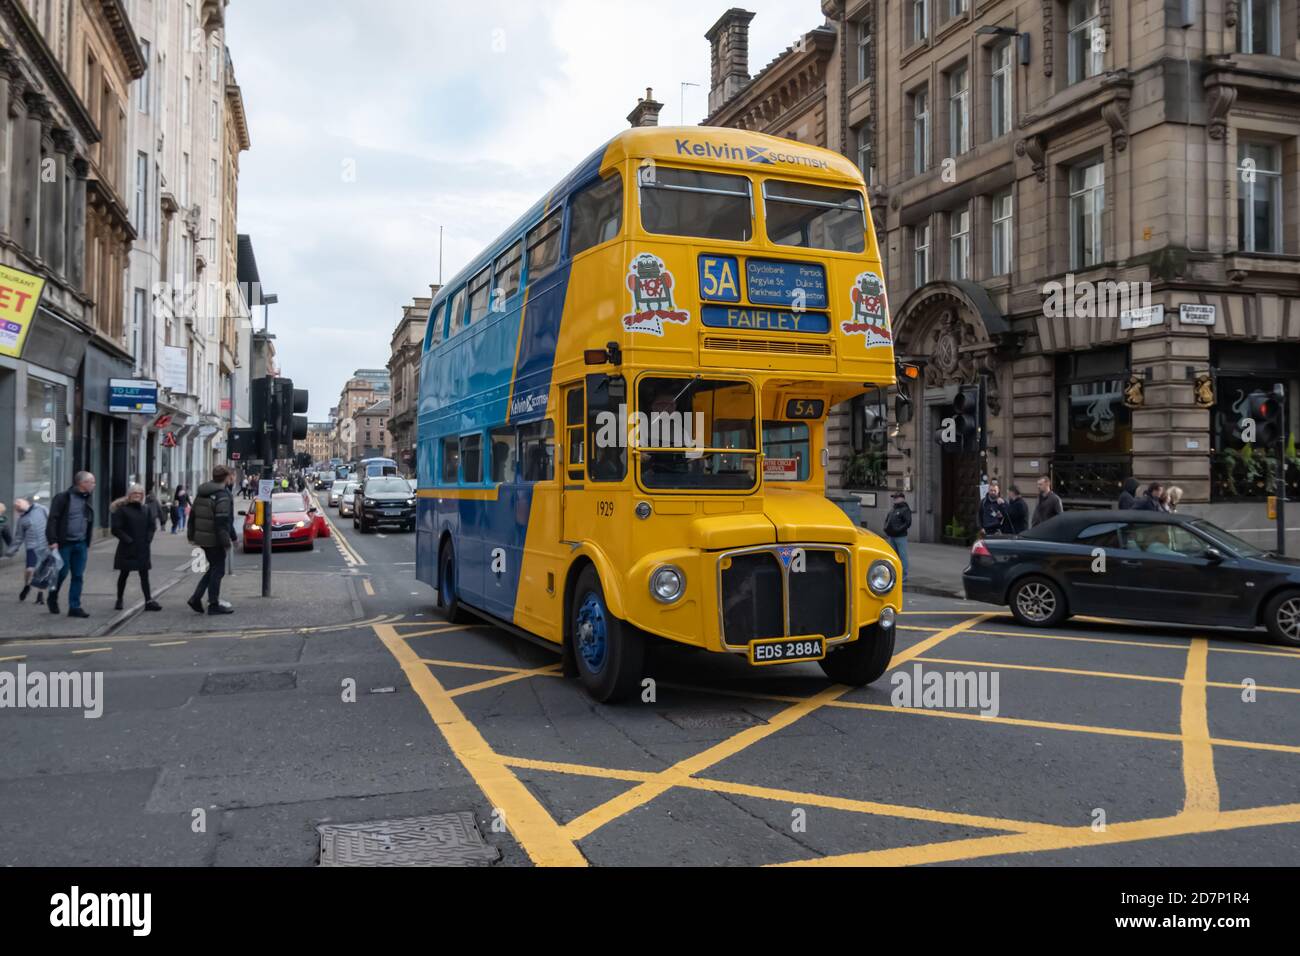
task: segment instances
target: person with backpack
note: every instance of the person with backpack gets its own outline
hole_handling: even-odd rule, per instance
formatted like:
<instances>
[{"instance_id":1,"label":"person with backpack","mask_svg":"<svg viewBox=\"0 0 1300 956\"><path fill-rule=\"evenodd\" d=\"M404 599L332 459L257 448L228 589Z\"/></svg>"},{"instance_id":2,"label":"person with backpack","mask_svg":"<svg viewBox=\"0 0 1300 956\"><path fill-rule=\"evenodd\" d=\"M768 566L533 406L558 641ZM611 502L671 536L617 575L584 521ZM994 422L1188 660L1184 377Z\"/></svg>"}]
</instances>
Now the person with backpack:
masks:
<instances>
[{"instance_id":1,"label":"person with backpack","mask_svg":"<svg viewBox=\"0 0 1300 956\"><path fill-rule=\"evenodd\" d=\"M886 518L883 530L888 541L899 557L902 569L902 581L906 582L908 571L907 536L912 522L912 512L902 491L895 491L891 497L892 507Z\"/></svg>"},{"instance_id":2,"label":"person with backpack","mask_svg":"<svg viewBox=\"0 0 1300 956\"><path fill-rule=\"evenodd\" d=\"M230 489L234 482L234 475L225 465L216 465L212 473L212 480L200 486L194 501L187 537L190 542L203 549L207 563L207 568L188 604L196 613L204 613L202 598L205 591L208 595L207 615L232 614L232 609L222 604L220 597L221 581L225 574L228 552L238 536L234 523L234 498Z\"/></svg>"},{"instance_id":3,"label":"person with backpack","mask_svg":"<svg viewBox=\"0 0 1300 956\"><path fill-rule=\"evenodd\" d=\"M112 534L118 541L113 568L118 571L116 610L123 610L125 589L131 571L138 573L146 611L161 611L162 607L153 600L150 587L149 574L151 567L151 543L157 528L155 517L145 504L145 492L141 485L132 483L126 496L113 502L110 507Z\"/></svg>"}]
</instances>

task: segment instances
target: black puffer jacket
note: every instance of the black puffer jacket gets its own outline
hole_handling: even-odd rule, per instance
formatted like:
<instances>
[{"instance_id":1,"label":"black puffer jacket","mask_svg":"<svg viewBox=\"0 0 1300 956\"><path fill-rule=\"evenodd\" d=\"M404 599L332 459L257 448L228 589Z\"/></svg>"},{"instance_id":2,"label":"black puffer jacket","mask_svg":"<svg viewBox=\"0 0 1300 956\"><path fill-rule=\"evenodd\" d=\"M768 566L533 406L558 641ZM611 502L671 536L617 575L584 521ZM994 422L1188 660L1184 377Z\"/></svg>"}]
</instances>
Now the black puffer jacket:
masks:
<instances>
[{"instance_id":1,"label":"black puffer jacket","mask_svg":"<svg viewBox=\"0 0 1300 956\"><path fill-rule=\"evenodd\" d=\"M201 548L229 548L236 535L233 522L234 508L234 498L224 483L209 481L200 487L193 501L187 532L187 539Z\"/></svg>"},{"instance_id":2,"label":"black puffer jacket","mask_svg":"<svg viewBox=\"0 0 1300 956\"><path fill-rule=\"evenodd\" d=\"M140 503L127 501L112 509L111 516L111 532L118 540L113 569L121 571L148 571L151 567L151 544L156 528L150 512Z\"/></svg>"}]
</instances>

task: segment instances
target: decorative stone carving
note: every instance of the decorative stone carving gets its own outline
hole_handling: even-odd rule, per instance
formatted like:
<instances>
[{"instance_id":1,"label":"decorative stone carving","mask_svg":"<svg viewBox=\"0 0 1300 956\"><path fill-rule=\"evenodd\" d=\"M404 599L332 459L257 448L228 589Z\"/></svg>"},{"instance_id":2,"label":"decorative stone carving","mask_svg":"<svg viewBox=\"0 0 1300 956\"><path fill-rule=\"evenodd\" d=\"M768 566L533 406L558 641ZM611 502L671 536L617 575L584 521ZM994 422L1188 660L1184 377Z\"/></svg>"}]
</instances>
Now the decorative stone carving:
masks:
<instances>
[{"instance_id":1,"label":"decorative stone carving","mask_svg":"<svg viewBox=\"0 0 1300 956\"><path fill-rule=\"evenodd\" d=\"M1240 269L1228 269L1227 276L1231 284L1239 285L1245 282L1248 277L1248 271Z\"/></svg>"},{"instance_id":2,"label":"decorative stone carving","mask_svg":"<svg viewBox=\"0 0 1300 956\"><path fill-rule=\"evenodd\" d=\"M1057 0L1042 0L1043 44L1042 56L1044 76L1051 78L1053 73L1054 23L1054 14Z\"/></svg>"},{"instance_id":3,"label":"decorative stone carving","mask_svg":"<svg viewBox=\"0 0 1300 956\"><path fill-rule=\"evenodd\" d=\"M1018 156L1030 158L1034 174L1040 183L1046 181L1045 147L1042 137L1035 135L1019 140L1016 145L1015 151Z\"/></svg>"},{"instance_id":4,"label":"decorative stone carving","mask_svg":"<svg viewBox=\"0 0 1300 956\"><path fill-rule=\"evenodd\" d=\"M1225 9L1225 23L1227 27L1234 28L1237 26L1239 14L1239 4L1238 0L1228 0Z\"/></svg>"},{"instance_id":5,"label":"decorative stone carving","mask_svg":"<svg viewBox=\"0 0 1300 956\"><path fill-rule=\"evenodd\" d=\"M1127 148L1129 138L1126 127L1127 113L1127 101L1117 99L1104 104L1101 109L1101 114L1112 131L1112 140L1115 150L1121 152Z\"/></svg>"},{"instance_id":6,"label":"decorative stone carving","mask_svg":"<svg viewBox=\"0 0 1300 956\"><path fill-rule=\"evenodd\" d=\"M1207 99L1208 123L1208 133L1211 139L1222 140L1227 136L1227 117L1237 97L1237 91L1235 87L1227 85L1217 85L1210 88Z\"/></svg>"}]
</instances>

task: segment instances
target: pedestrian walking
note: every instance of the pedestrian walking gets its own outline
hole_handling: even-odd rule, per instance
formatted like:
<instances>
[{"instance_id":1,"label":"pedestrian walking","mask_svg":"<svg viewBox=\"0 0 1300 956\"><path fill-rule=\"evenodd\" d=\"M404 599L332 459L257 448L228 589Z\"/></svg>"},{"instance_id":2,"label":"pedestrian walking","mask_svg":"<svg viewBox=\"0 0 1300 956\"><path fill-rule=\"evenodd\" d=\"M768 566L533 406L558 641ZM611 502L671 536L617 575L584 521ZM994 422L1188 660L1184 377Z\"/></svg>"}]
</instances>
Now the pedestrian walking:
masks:
<instances>
[{"instance_id":1,"label":"pedestrian walking","mask_svg":"<svg viewBox=\"0 0 1300 956\"><path fill-rule=\"evenodd\" d=\"M185 528L191 502L191 498L184 485L177 485L173 499L172 526L171 533L175 534L181 529Z\"/></svg>"},{"instance_id":2,"label":"pedestrian walking","mask_svg":"<svg viewBox=\"0 0 1300 956\"><path fill-rule=\"evenodd\" d=\"M162 507L154 493L150 492L145 496L145 508L148 513L153 524L154 530L163 530L166 526L166 522Z\"/></svg>"},{"instance_id":3,"label":"pedestrian walking","mask_svg":"<svg viewBox=\"0 0 1300 956\"><path fill-rule=\"evenodd\" d=\"M19 497L13 504L18 517L14 529L14 540L8 552L12 554L21 549L25 549L24 585L19 594L19 601L25 601L32 590L32 581L36 568L49 552L49 545L46 539L46 529L48 522L48 509L43 505ZM37 589L36 605L45 604L45 590Z\"/></svg>"},{"instance_id":4,"label":"pedestrian walking","mask_svg":"<svg viewBox=\"0 0 1300 956\"><path fill-rule=\"evenodd\" d=\"M1129 477L1125 481L1117 503L1117 510L1128 510L1134 508L1137 500L1136 495L1139 485L1138 480L1134 477Z\"/></svg>"},{"instance_id":5,"label":"pedestrian walking","mask_svg":"<svg viewBox=\"0 0 1300 956\"><path fill-rule=\"evenodd\" d=\"M1008 490L1009 499L1005 507L1011 534L1022 534L1028 529L1030 517L1028 507L1016 485L1011 485Z\"/></svg>"},{"instance_id":6,"label":"pedestrian walking","mask_svg":"<svg viewBox=\"0 0 1300 956\"><path fill-rule=\"evenodd\" d=\"M1010 524L1006 509L1006 501L1000 495L1000 485L998 480L994 479L989 484L987 493L980 503L979 512L980 527L985 535L999 534L1010 530Z\"/></svg>"},{"instance_id":7,"label":"pedestrian walking","mask_svg":"<svg viewBox=\"0 0 1300 956\"><path fill-rule=\"evenodd\" d=\"M892 506L884 524L885 536L899 557L902 569L902 581L906 583L909 565L907 547L907 536L912 523L912 512L902 491L896 491L891 496Z\"/></svg>"},{"instance_id":8,"label":"pedestrian walking","mask_svg":"<svg viewBox=\"0 0 1300 956\"><path fill-rule=\"evenodd\" d=\"M1064 509L1060 497L1053 491L1050 476L1044 475L1038 478L1037 483L1039 494L1038 501L1033 514L1032 526L1036 526L1054 517L1063 513Z\"/></svg>"},{"instance_id":9,"label":"pedestrian walking","mask_svg":"<svg viewBox=\"0 0 1300 956\"><path fill-rule=\"evenodd\" d=\"M118 541L113 568L118 571L116 610L123 610L125 589L130 573L138 573L146 611L162 611L161 607L152 598L149 576L151 568L151 543L157 528L155 518L145 504L145 492L141 485L132 483L126 496L113 502L110 508L111 517L110 524L112 534Z\"/></svg>"},{"instance_id":10,"label":"pedestrian walking","mask_svg":"<svg viewBox=\"0 0 1300 956\"><path fill-rule=\"evenodd\" d=\"M222 604L220 596L221 582L225 574L228 551L236 540L237 534L234 523L233 473L223 465L216 465L212 473L212 480L200 486L194 501L192 518L187 533L188 540L203 549L207 563L207 568L188 604L196 613L204 613L202 598L206 591L208 598L207 614L212 615L233 613L232 609Z\"/></svg>"},{"instance_id":11,"label":"pedestrian walking","mask_svg":"<svg viewBox=\"0 0 1300 956\"><path fill-rule=\"evenodd\" d=\"M1161 500L1163 493L1163 485L1158 482L1152 482L1147 488L1144 494L1133 506L1133 510L1160 512L1164 510L1161 504Z\"/></svg>"},{"instance_id":12,"label":"pedestrian walking","mask_svg":"<svg viewBox=\"0 0 1300 956\"><path fill-rule=\"evenodd\" d=\"M1176 513L1184 493L1180 486L1172 486L1167 489L1163 500L1164 510L1169 513Z\"/></svg>"},{"instance_id":13,"label":"pedestrian walking","mask_svg":"<svg viewBox=\"0 0 1300 956\"><path fill-rule=\"evenodd\" d=\"M86 470L75 474L73 484L70 488L55 495L51 502L46 530L46 540L51 549L59 552L63 565L48 598L48 609L51 614L59 614L59 592L65 580L71 575L72 581L69 591L67 615L72 618L85 618L90 616L80 607L85 571L94 528L94 513L91 500L96 484L96 477Z\"/></svg>"}]
</instances>

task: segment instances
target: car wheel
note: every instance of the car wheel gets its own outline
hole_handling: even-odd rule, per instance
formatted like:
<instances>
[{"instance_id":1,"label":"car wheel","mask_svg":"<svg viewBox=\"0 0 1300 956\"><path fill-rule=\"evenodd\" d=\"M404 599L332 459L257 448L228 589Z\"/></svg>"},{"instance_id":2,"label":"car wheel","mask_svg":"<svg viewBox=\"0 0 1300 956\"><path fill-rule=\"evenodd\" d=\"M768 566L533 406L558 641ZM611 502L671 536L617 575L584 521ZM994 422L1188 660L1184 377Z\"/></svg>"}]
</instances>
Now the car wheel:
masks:
<instances>
[{"instance_id":1,"label":"car wheel","mask_svg":"<svg viewBox=\"0 0 1300 956\"><path fill-rule=\"evenodd\" d=\"M570 612L570 636L578 675L589 695L599 702L612 703L625 699L637 690L643 673L645 647L643 637L635 627L617 618L609 611L595 567L588 565L580 574L574 590Z\"/></svg>"},{"instance_id":2,"label":"car wheel","mask_svg":"<svg viewBox=\"0 0 1300 956\"><path fill-rule=\"evenodd\" d=\"M866 686L879 678L886 670L893 655L895 643L895 627L881 629L876 623L860 630L858 640L832 649L819 663L825 675L834 682L856 687Z\"/></svg>"},{"instance_id":3,"label":"car wheel","mask_svg":"<svg viewBox=\"0 0 1300 956\"><path fill-rule=\"evenodd\" d=\"M1018 581L1013 585L1009 598L1010 611L1020 624L1038 627L1056 626L1068 616L1064 594L1058 585L1049 579L1041 576L1029 576Z\"/></svg>"},{"instance_id":4,"label":"car wheel","mask_svg":"<svg viewBox=\"0 0 1300 956\"><path fill-rule=\"evenodd\" d=\"M1279 643L1289 646L1300 647L1300 591L1282 591L1271 599L1265 607L1264 622L1271 636Z\"/></svg>"},{"instance_id":5,"label":"car wheel","mask_svg":"<svg viewBox=\"0 0 1300 956\"><path fill-rule=\"evenodd\" d=\"M456 586L456 570L454 546L448 541L443 547L439 560L439 581L437 606L441 609L449 622L455 624L469 623L472 618L459 602Z\"/></svg>"}]
</instances>

